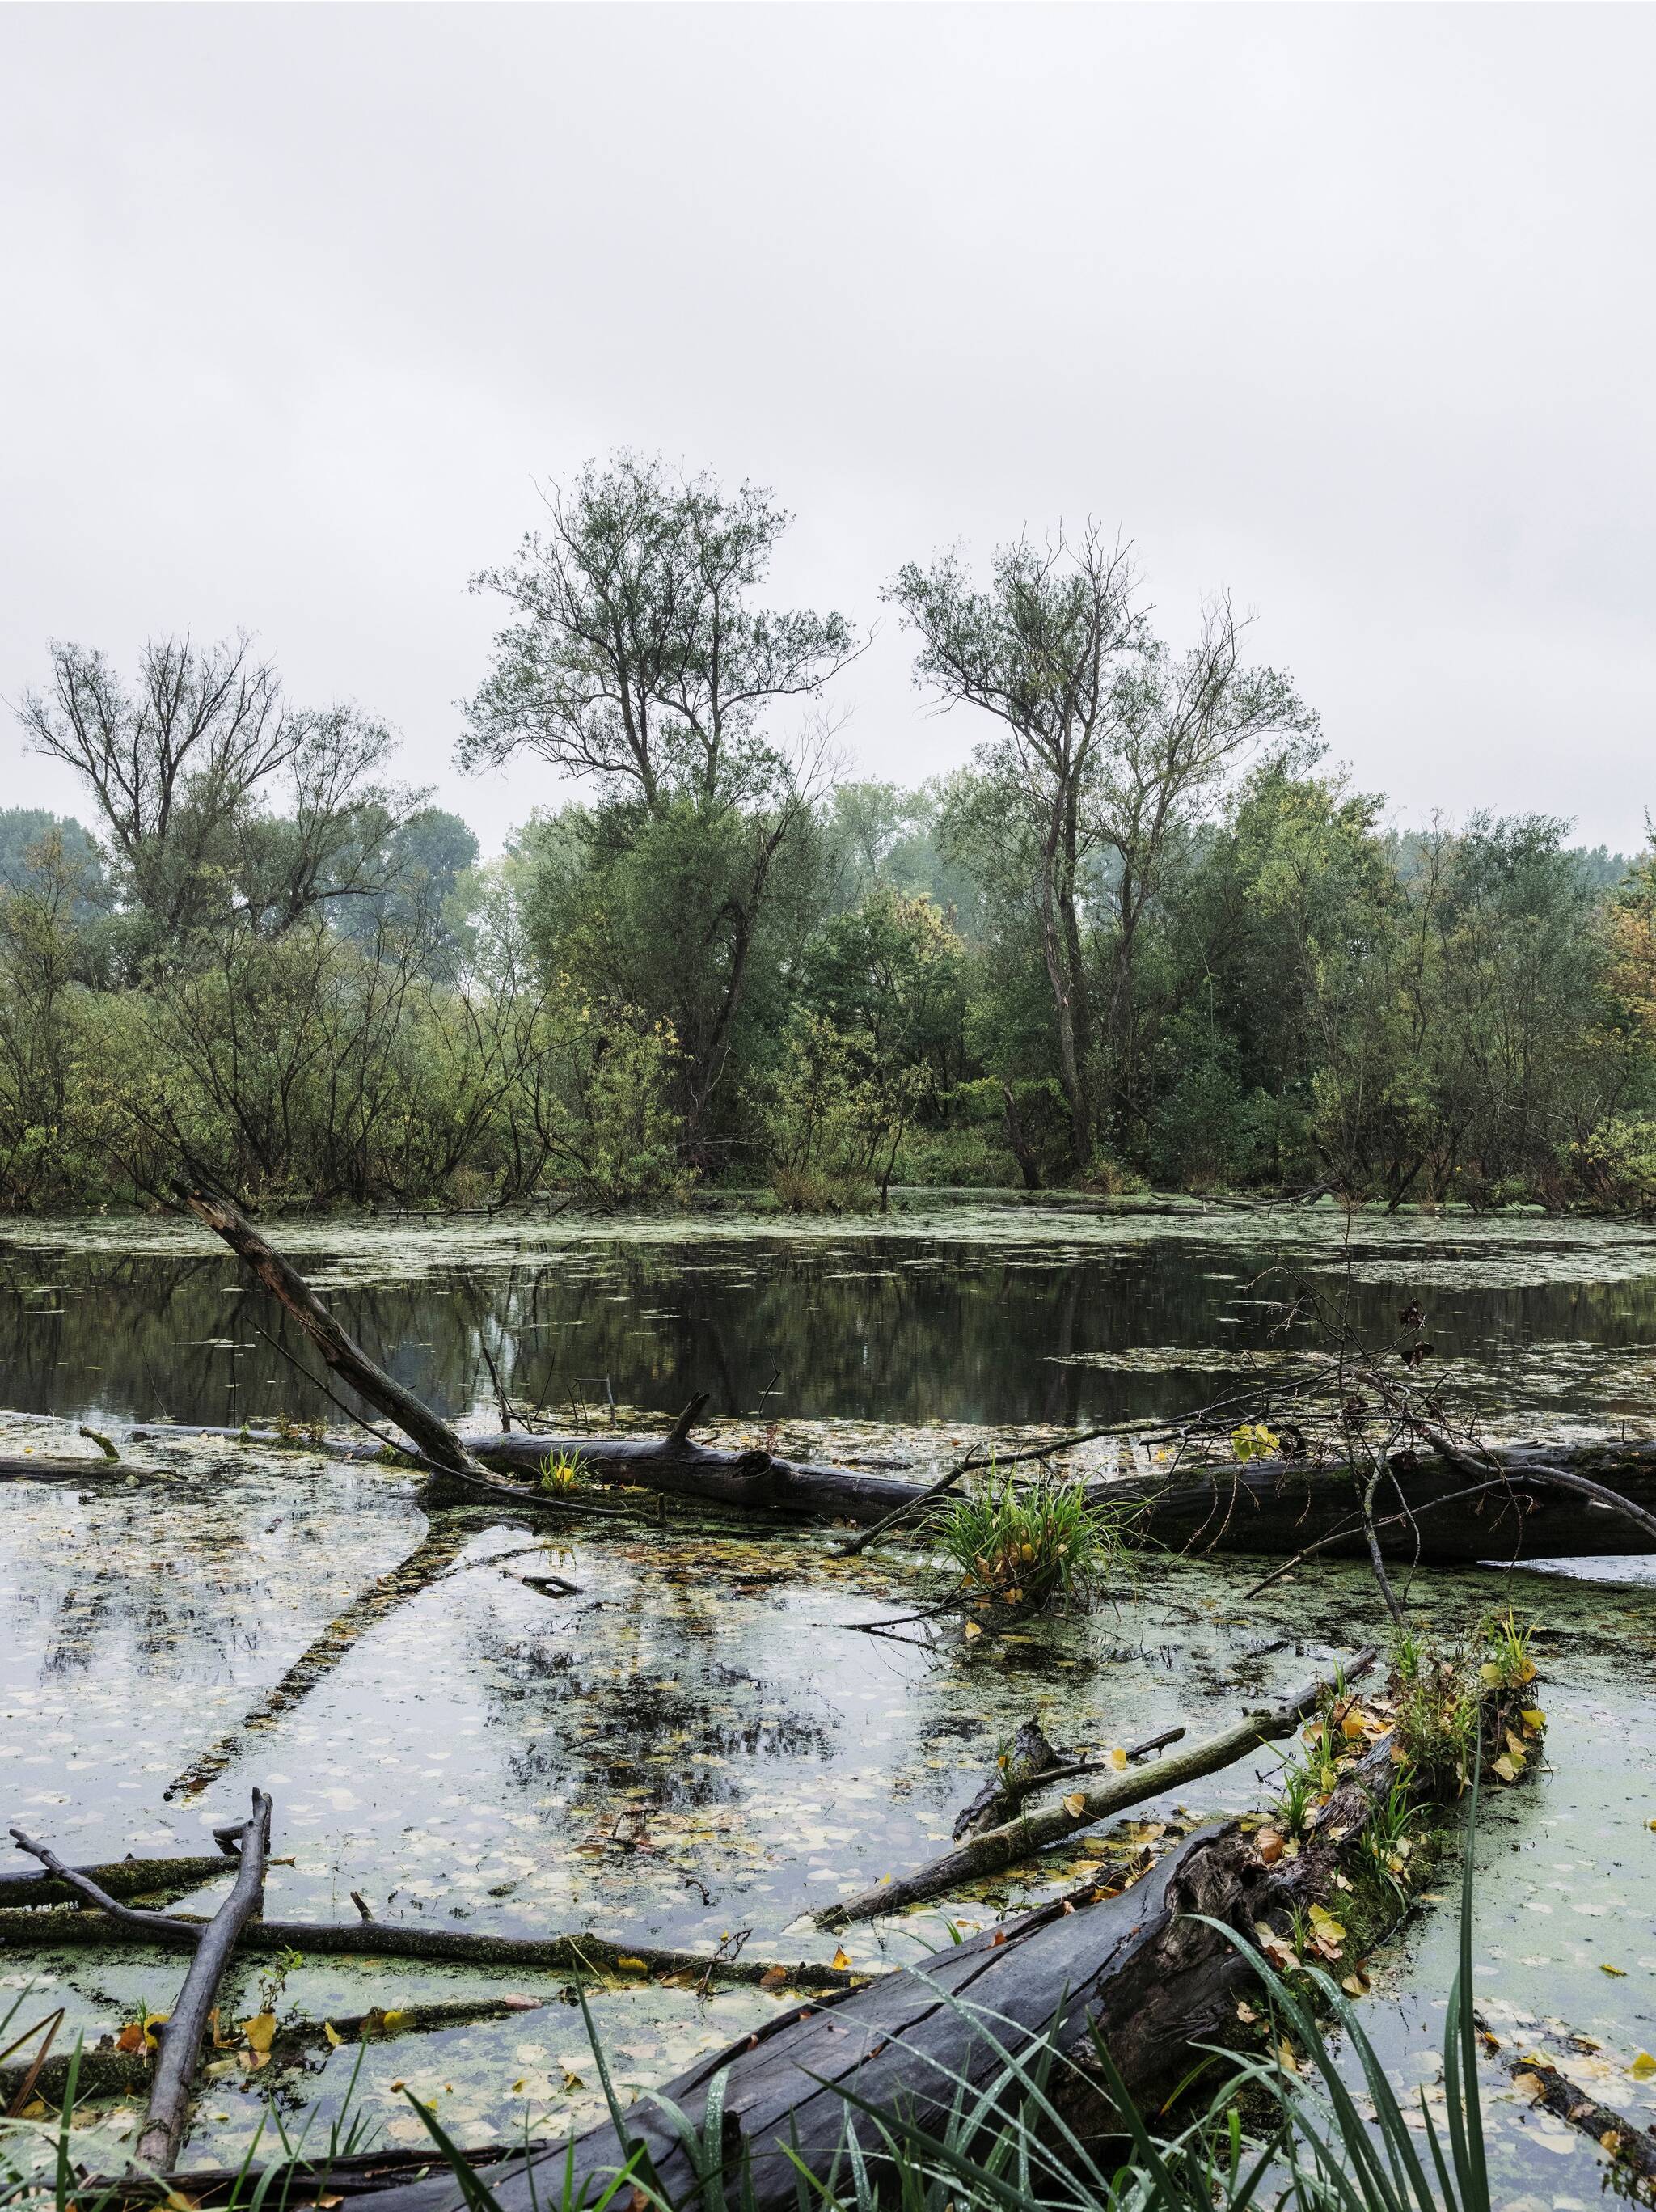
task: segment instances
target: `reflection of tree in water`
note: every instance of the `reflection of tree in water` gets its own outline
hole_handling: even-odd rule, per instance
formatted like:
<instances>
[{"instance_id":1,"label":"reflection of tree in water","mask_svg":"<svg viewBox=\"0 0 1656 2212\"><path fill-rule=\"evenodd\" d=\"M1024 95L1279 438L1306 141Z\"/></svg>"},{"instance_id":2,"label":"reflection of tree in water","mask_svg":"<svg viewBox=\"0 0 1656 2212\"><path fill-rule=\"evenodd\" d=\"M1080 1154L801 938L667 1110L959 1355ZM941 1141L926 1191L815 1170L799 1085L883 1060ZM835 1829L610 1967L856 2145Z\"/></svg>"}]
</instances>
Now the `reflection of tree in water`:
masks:
<instances>
[{"instance_id":1,"label":"reflection of tree in water","mask_svg":"<svg viewBox=\"0 0 1656 2212\"><path fill-rule=\"evenodd\" d=\"M631 1670L608 1665L598 1654L485 1628L479 1631L474 1646L491 1724L507 1727L523 1741L507 1761L510 1778L522 1789L555 1785L606 1800L622 1790L645 1789L660 1808L691 1808L734 1802L745 1787L744 1767L756 1760L828 1761L835 1755L840 1718L820 1696L798 1703L737 1668L701 1653L688 1638L673 1638Z\"/></svg>"},{"instance_id":2,"label":"reflection of tree in water","mask_svg":"<svg viewBox=\"0 0 1656 2212\"><path fill-rule=\"evenodd\" d=\"M272 1569L252 1551L252 1536L286 1521L290 1540L307 1547L325 1544L327 1533L309 1518L316 1486L302 1478L284 1484L279 1504L274 1494L216 1501L152 1492L133 1500L109 1492L97 1497L95 1518L73 1557L51 1568L51 1583L62 1588L41 1637L42 1679L88 1672L126 1674L216 1684L234 1678L235 1650L257 1649L259 1620L269 1615L272 1599Z\"/></svg>"}]
</instances>

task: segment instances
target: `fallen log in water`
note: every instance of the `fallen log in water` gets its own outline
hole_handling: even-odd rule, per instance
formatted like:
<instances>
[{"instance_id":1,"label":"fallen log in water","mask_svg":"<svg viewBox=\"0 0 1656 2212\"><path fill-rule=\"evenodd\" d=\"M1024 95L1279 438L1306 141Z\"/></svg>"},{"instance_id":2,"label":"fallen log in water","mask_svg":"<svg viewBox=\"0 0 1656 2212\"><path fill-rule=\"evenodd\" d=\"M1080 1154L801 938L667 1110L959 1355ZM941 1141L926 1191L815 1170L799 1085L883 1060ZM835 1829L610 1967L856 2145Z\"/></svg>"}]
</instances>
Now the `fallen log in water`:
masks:
<instances>
[{"instance_id":1,"label":"fallen log in water","mask_svg":"<svg viewBox=\"0 0 1656 2212\"><path fill-rule=\"evenodd\" d=\"M536 1483L549 1461L575 1459L589 1480L644 1486L701 1501L830 1520L869 1522L923 1503L938 1487L836 1466L789 1462L761 1449L732 1451L695 1443L688 1432L707 1402L699 1396L664 1435L541 1436L516 1431L465 1440L371 1358L343 1328L300 1274L222 1194L181 1182L175 1188L187 1208L224 1239L294 1317L331 1370L411 1437L436 1504L482 1495L533 1506ZM1376 1540L1384 1556L1443 1562L1656 1553L1656 1443L1513 1446L1487 1467L1459 1451L1392 1453L1376 1503ZM1092 1486L1099 1502L1137 1505L1142 1539L1167 1549L1291 1556L1310 1549L1362 1557L1368 1545L1350 1468L1277 1460L1224 1464L1152 1481L1135 1477ZM484 1469L530 1478L523 1485L493 1481Z\"/></svg>"},{"instance_id":2,"label":"fallen log in water","mask_svg":"<svg viewBox=\"0 0 1656 2212\"><path fill-rule=\"evenodd\" d=\"M1523 1444L1503 1450L1496 1468L1469 1469L1429 1452L1393 1453L1377 1500L1376 1536L1386 1557L1447 1563L1656 1553L1656 1443L1604 1443L1562 1447ZM791 1462L761 1450L733 1451L696 1443L688 1433L705 1401L698 1400L664 1436L535 1436L515 1432L466 1439L472 1457L494 1471L537 1478L549 1462L574 1461L586 1480L647 1486L698 1501L828 1520L866 1522L924 1504L935 1486L834 1466ZM1139 1508L1134 1528L1139 1540L1168 1551L1289 1556L1313 1549L1344 1558L1367 1555L1359 1491L1348 1468L1272 1459L1193 1468L1161 1482L1134 1476L1089 1484L1089 1494L1098 1504ZM492 1486L436 1474L428 1492L434 1504L461 1498ZM533 1505L533 1488L503 1483L493 1493Z\"/></svg>"},{"instance_id":3,"label":"fallen log in water","mask_svg":"<svg viewBox=\"0 0 1656 2212\"><path fill-rule=\"evenodd\" d=\"M268 2048L269 2064L292 2064L309 2051L431 2033L519 2016L525 2011L537 2008L544 2000L519 1996L438 2001L310 2021L289 2021L276 2029ZM146 2051L94 2047L50 2055L41 2066L0 2065L0 2110L27 2085L50 2108L60 2106L73 2069L76 2100L137 2094L149 2088L156 2061ZM231 2057L240 2048L227 2021L215 2048L221 2057Z\"/></svg>"},{"instance_id":4,"label":"fallen log in water","mask_svg":"<svg viewBox=\"0 0 1656 2212\"><path fill-rule=\"evenodd\" d=\"M1046 2033L1077 2064L1048 2078L1048 2087L1084 2135L1107 2131L1113 2116L1085 2067L1091 2029L1096 2025L1131 2092L1143 2104L1187 2075L1193 2049L1235 2039L1237 1996L1256 1985L1251 1966L1204 1915L1249 1936L1263 1923L1284 1943L1295 1913L1334 1893L1334 1877L1396 1779L1390 1736L1381 1737L1347 1771L1296 1856L1268 1864L1234 1820L1207 1825L1125 1893L1087 1902L1061 1899L840 2000L798 2007L678 2075L661 2092L701 2127L710 2083L725 2073L722 2107L727 2174L748 2162L752 2212L794 2212L801 2184L794 2156L820 2179L840 2154L847 2112L841 2087L874 2111L942 2134L962 2082L968 2100L1003 2075L1006 2052L1028 2052ZM537 2203L597 2198L622 2164L615 2130L608 2122L573 2141L491 2168L489 2184L499 2212L531 2212ZM628 2136L647 2147L665 2202L690 2203L700 2180L678 2133L647 2097L623 2116ZM447 2172L380 2194L378 2212L465 2212L466 2192ZM880 2178L872 2125L858 2119L864 2151Z\"/></svg>"},{"instance_id":5,"label":"fallen log in water","mask_svg":"<svg viewBox=\"0 0 1656 2212\"><path fill-rule=\"evenodd\" d=\"M109 1895L121 1899L185 1892L235 1871L237 1861L227 1854L140 1858L75 1866L70 1871L90 1880ZM0 1907L39 1906L68 1903L80 1894L66 1879L38 1866L0 1868Z\"/></svg>"},{"instance_id":6,"label":"fallen log in water","mask_svg":"<svg viewBox=\"0 0 1656 2212\"><path fill-rule=\"evenodd\" d=\"M249 1817L234 1832L237 1875L230 1894L209 1921L191 1928L191 1960L183 1986L162 2030L160 2051L153 2071L148 2114L136 2148L138 2163L158 2172L168 2171L176 2161L187 2125L191 2094L202 2041L216 2002L219 1986L243 1930L260 1908L269 1848L271 1799L255 1788ZM149 1926L166 1917L124 1905L87 1877L65 1866L52 1851L15 1827L10 1831L19 1847L38 1859L45 1869L93 1901L121 1925Z\"/></svg>"},{"instance_id":7,"label":"fallen log in water","mask_svg":"<svg viewBox=\"0 0 1656 2212\"><path fill-rule=\"evenodd\" d=\"M1325 1694L1337 1688L1335 1678L1325 1674L1275 1705L1249 1713L1234 1725L1149 1765L1118 1773L968 1838L915 1873L868 1889L814 1913L816 1925L832 1929L907 1908L1015 1865L1048 1846L1144 1801L1223 1769L1263 1744L1290 1735ZM1356 1656L1339 1673L1342 1681L1356 1681L1371 1670L1377 1655L1372 1646Z\"/></svg>"},{"instance_id":8,"label":"fallen log in water","mask_svg":"<svg viewBox=\"0 0 1656 2212\"><path fill-rule=\"evenodd\" d=\"M1656 2129L1644 2127L1627 2115L1598 2101L1537 2053L1509 2057L1505 2063L1518 2090L1556 2116L1589 2136L1611 2156L1615 2168L1636 2185L1626 2193L1635 2196L1656 2182Z\"/></svg>"},{"instance_id":9,"label":"fallen log in water","mask_svg":"<svg viewBox=\"0 0 1656 2212\"><path fill-rule=\"evenodd\" d=\"M788 1963L636 1944L577 1932L542 1938L511 1937L393 1922L322 1923L258 1918L245 1928L238 1948L246 1955L272 1956L291 1949L314 1955L374 1958L635 1978L675 1978L821 1990L844 1990L868 1980L867 1974L818 1962ZM146 1914L120 1920L100 1910L53 1906L28 1911L0 1910L0 1955L64 1948L192 1948L207 1922L198 1916Z\"/></svg>"}]
</instances>

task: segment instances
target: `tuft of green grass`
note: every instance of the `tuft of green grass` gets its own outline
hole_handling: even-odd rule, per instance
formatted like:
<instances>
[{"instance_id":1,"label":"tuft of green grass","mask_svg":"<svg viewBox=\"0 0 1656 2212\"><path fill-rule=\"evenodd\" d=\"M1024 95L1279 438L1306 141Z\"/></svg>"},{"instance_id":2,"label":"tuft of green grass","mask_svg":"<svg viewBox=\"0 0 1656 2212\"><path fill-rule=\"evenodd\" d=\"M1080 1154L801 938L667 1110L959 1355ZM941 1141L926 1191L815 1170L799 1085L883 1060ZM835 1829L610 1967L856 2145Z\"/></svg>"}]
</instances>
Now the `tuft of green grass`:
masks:
<instances>
[{"instance_id":1,"label":"tuft of green grass","mask_svg":"<svg viewBox=\"0 0 1656 2212\"><path fill-rule=\"evenodd\" d=\"M538 1489L549 1494L559 1494L574 1492L585 1486L582 1462L579 1455L564 1454L549 1455L542 1465L538 1480Z\"/></svg>"},{"instance_id":2,"label":"tuft of green grass","mask_svg":"<svg viewBox=\"0 0 1656 2212\"><path fill-rule=\"evenodd\" d=\"M1010 1474L998 1482L992 1462L984 1489L955 1500L940 1522L937 1538L970 1591L1024 1609L1082 1598L1107 1571L1122 1567L1127 1559L1129 1514L1100 1508L1089 1502L1079 1483L1047 1479L1017 1487Z\"/></svg>"}]
</instances>

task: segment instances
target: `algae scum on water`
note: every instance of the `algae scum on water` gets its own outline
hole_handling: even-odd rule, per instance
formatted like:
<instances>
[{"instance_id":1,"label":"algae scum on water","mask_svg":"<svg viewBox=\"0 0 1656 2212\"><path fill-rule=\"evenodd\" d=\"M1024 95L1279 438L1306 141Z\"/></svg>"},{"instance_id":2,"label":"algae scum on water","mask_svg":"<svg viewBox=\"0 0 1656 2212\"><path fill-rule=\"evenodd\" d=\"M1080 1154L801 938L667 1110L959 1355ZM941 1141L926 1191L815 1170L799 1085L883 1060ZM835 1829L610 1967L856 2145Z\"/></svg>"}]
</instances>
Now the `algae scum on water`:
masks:
<instances>
[{"instance_id":1,"label":"algae scum on water","mask_svg":"<svg viewBox=\"0 0 1656 2212\"><path fill-rule=\"evenodd\" d=\"M1256 1565L1148 1559L1122 1595L969 1642L947 1620L905 1641L855 1632L946 1590L943 1565L909 1549L842 1559L833 1531L743 1527L673 1505L660 1524L587 1522L559 1536L507 1506L425 1516L410 1479L365 1465L181 1435L132 1450L165 1481L8 1486L0 1493L0 1811L75 1863L200 1850L257 1783L276 1800L270 1917L382 1921L520 1936L567 1932L776 1959L899 1965L1104 1865L1124 1879L1208 1815L1261 1804L1277 1759L1265 1753L1046 1860L903 1919L825 1937L808 1913L935 1856L1019 1724L1036 1716L1054 1743L1105 1752L1181 1722L1205 1735L1385 1628L1365 1572L1330 1564L1245 1601ZM1453 1391L1500 1436L1656 1431L1656 1237L1574 1222L1357 1218L1180 1212L1165 1218L976 1206L799 1230L701 1217L616 1229L305 1227L282 1235L356 1334L434 1403L492 1422L485 1344L515 1394L598 1421L672 1408L710 1388L725 1430L930 1471L971 1441L1187 1408L1280 1357L1283 1283L1312 1278L1371 1329L1417 1296ZM1492 1605L1534 1618L1549 1724L1544 1771L1489 1801L1478 1842L1477 2005L1499 2037L1550 2055L1604 2101L1648 2122L1656 2096L1636 2061L1656 2046L1656 1597L1639 1562L1562 1574L1415 1574L1406 1605L1447 1630ZM252 1325L282 1336L266 1302L192 1231L106 1223L33 1231L0 1247L9 1449L73 1449L65 1424L328 1418ZM210 2052L185 2156L215 2164L243 2153L262 2120L327 2124L360 2059L357 2104L392 2143L422 2139L403 2083L469 2143L560 2132L598 2116L600 2094L569 1977L312 1956L281 1972L276 2013L316 2021L511 1993L507 2015L335 2049L324 2039L258 2069ZM592 2008L623 2094L643 2091L795 2001L788 1987L697 1986L625 1969L596 1975ZM1364 2016L1393 2074L1433 2100L1454 1915L1432 1895L1376 1959ZM177 1994L176 1956L79 1948L9 1955L4 1981L94 2043ZM1521 2102L1493 2059L1486 2080L1506 2201L1569 2212L1598 2191L1594 2146ZM223 1999L227 2018L255 2014L272 1962L247 1960ZM141 2098L103 2106L134 2125Z\"/></svg>"}]
</instances>

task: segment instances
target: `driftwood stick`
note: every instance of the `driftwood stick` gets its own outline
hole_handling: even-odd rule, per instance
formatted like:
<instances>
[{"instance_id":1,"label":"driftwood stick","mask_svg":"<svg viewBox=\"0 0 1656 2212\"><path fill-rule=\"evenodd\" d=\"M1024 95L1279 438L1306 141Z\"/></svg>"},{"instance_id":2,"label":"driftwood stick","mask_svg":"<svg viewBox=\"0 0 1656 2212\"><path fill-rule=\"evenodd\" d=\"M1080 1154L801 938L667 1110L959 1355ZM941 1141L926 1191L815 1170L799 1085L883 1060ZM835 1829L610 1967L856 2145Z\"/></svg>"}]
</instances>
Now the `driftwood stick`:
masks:
<instances>
[{"instance_id":1,"label":"driftwood stick","mask_svg":"<svg viewBox=\"0 0 1656 2212\"><path fill-rule=\"evenodd\" d=\"M1506 2067L1519 2087L1529 2087L1535 2102L1593 2138L1617 2166L1642 2183L1656 2182L1656 2135L1624 2114L1602 2104L1549 2063L1534 2057L1513 2056L1505 2057Z\"/></svg>"},{"instance_id":2,"label":"driftwood stick","mask_svg":"<svg viewBox=\"0 0 1656 2212\"><path fill-rule=\"evenodd\" d=\"M156 1932L163 1941L173 1940L173 1930L186 1929L191 1947L203 1922L185 1920L151 1910L129 1906L105 1890L90 1871L69 1867L48 1847L28 1837L20 1827L13 1826L9 1832L19 1849L36 1858L48 1875L122 1926ZM52 1909L19 1917L43 1926L57 1916ZM76 1911L63 1917L75 1920L83 1917ZM215 1871L222 1862L215 1862Z\"/></svg>"},{"instance_id":3,"label":"driftwood stick","mask_svg":"<svg viewBox=\"0 0 1656 2212\"><path fill-rule=\"evenodd\" d=\"M270 1956L295 1948L311 1955L386 1958L563 1973L644 1977L702 1976L711 1966L716 1980L755 1984L772 1976L774 1984L818 1991L846 1990L871 1978L866 1973L811 1961L785 1962L761 1959L721 1960L703 1952L672 1949L574 1932L539 1938L499 1936L403 1922L315 1923L258 1918L247 1924L238 1948L242 1955ZM30 1911L0 1910L0 1954L73 1947L192 1948L208 1923L198 1916L124 1912L119 1921L100 1911L44 1906Z\"/></svg>"},{"instance_id":4,"label":"driftwood stick","mask_svg":"<svg viewBox=\"0 0 1656 2212\"><path fill-rule=\"evenodd\" d=\"M244 1928L260 1908L269 1844L271 1799L255 1788L251 1814L241 1831L239 1868L231 1894L200 1935L185 1980L161 2037L146 2121L136 2147L137 2160L158 2172L168 2172L176 2162L187 2125L191 2092L202 2042L221 1979Z\"/></svg>"},{"instance_id":5,"label":"driftwood stick","mask_svg":"<svg viewBox=\"0 0 1656 2212\"><path fill-rule=\"evenodd\" d=\"M301 1276L248 1222L239 1208L221 1194L179 1178L173 1187L186 1209L223 1239L295 1320L330 1368L369 1403L406 1431L423 1455L444 1468L472 1471L476 1464L454 1431L369 1357L337 1320Z\"/></svg>"},{"instance_id":6,"label":"driftwood stick","mask_svg":"<svg viewBox=\"0 0 1656 2212\"><path fill-rule=\"evenodd\" d=\"M1336 1687L1332 1676L1320 1676L1274 1706L1251 1712L1235 1725L1162 1760L1151 1768L1114 1774L1104 1783L979 1834L906 1877L872 1887L814 1914L816 1926L832 1929L886 1914L947 1893L961 1884L1002 1871L1046 1847L1150 1797L1223 1768L1262 1744L1289 1734L1322 1695ZM1377 1654L1369 1647L1344 1665L1340 1673L1350 1681L1371 1669Z\"/></svg>"}]
</instances>

